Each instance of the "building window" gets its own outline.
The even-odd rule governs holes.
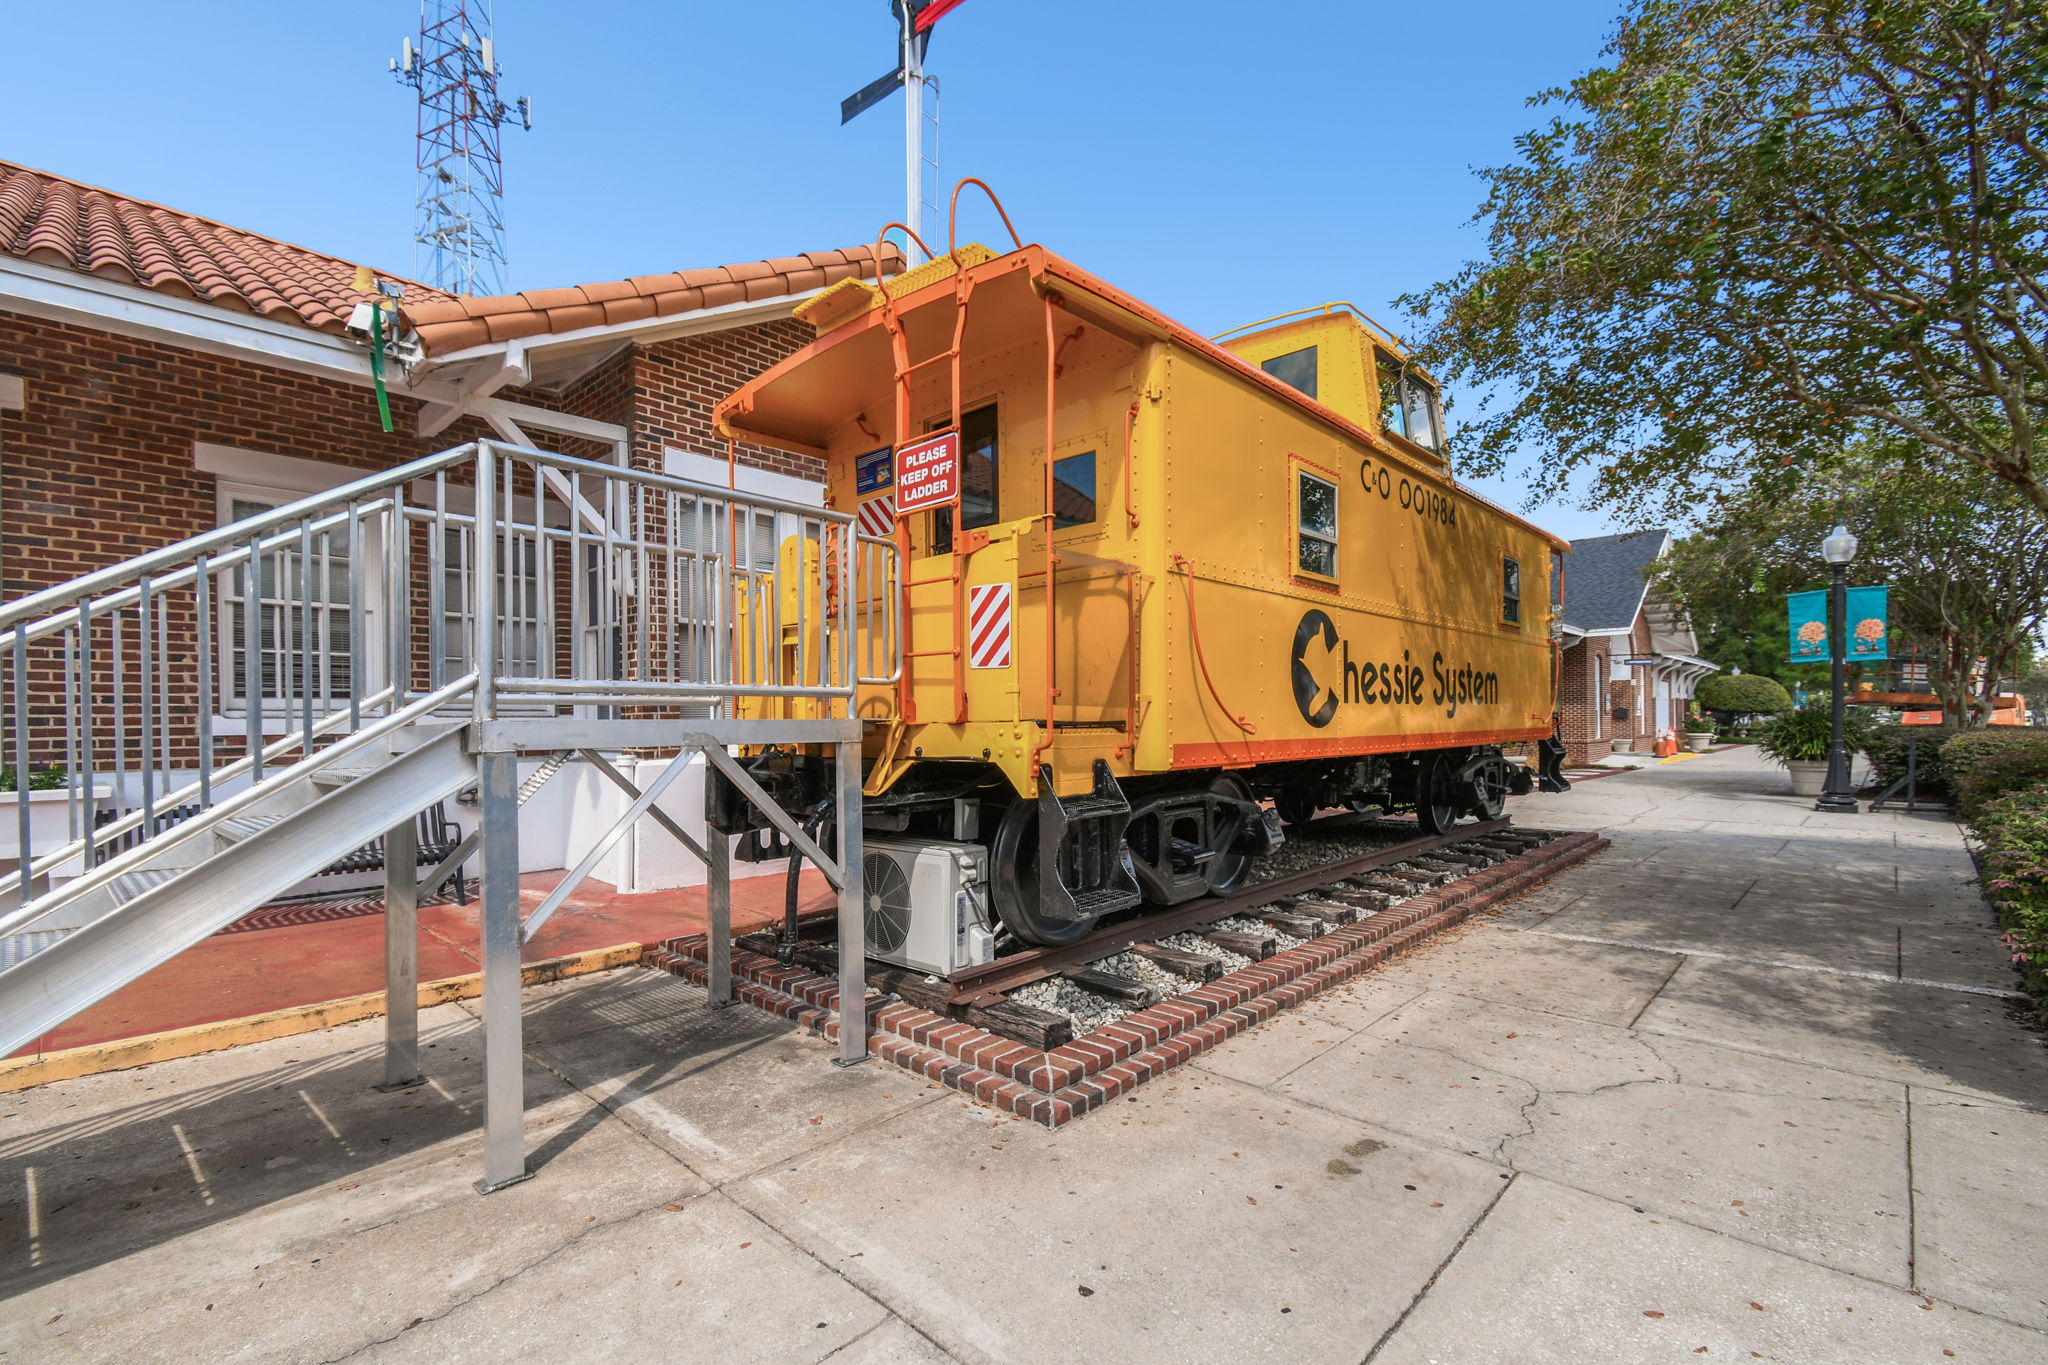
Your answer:
[[[1089,452],[1057,459],[1053,466],[1055,528],[1062,528],[1091,523],[1097,518],[1096,489],[1096,452]]]
[[[282,712],[310,698],[324,711],[348,696],[353,684],[350,653],[351,567],[347,535],[330,530],[311,537],[311,554],[302,553],[297,539],[259,554],[255,567],[255,666],[250,666],[250,578],[247,564],[221,574],[216,591],[225,597],[217,614],[222,714],[246,714],[253,693],[257,709]],[[220,485],[218,522],[225,527],[285,505],[301,495]]]
[[[1604,727],[1608,705],[1605,671],[1605,656],[1595,651],[1590,641],[1586,645],[1592,672],[1590,705],[1591,721],[1590,739],[1598,740],[1604,738]]]
[[[1517,557],[1502,555],[1501,619],[1504,623],[1519,624],[1521,620],[1521,568]]]
[[[1436,389],[1412,368],[1382,351],[1377,355],[1380,396],[1381,427],[1435,453],[1442,453],[1442,427]]]
[[[1311,346],[1290,353],[1274,357],[1261,363],[1263,370],[1312,399],[1317,397],[1317,347]]]
[[[1303,469],[1297,469],[1297,566],[1299,572],[1327,579],[1337,578],[1337,487],[1335,483]]]

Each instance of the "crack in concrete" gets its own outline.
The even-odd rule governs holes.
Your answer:
[[[420,1316],[397,1330],[365,1342],[341,1355],[326,1358],[316,1365],[340,1365],[374,1348],[388,1343],[417,1327],[442,1320],[470,1304],[478,1301],[574,1248],[592,1234],[635,1221],[657,1211],[665,1211],[665,1203],[690,1202],[710,1197],[711,1190],[702,1194],[669,1200],[621,1215],[581,1225],[569,1238],[539,1255],[505,1272],[487,1284],[480,1286],[433,1313]]]

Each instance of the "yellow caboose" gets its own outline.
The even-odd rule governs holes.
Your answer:
[[[1035,244],[1001,254],[969,245],[879,285],[845,280],[798,309],[818,339],[723,401],[715,416],[722,435],[824,460],[831,506],[856,511],[875,557],[893,547],[889,582],[857,574],[867,620],[890,620],[888,682],[862,688],[869,829],[986,845],[992,896],[1002,927],[1029,944],[1071,943],[1111,911],[1235,889],[1254,856],[1321,807],[1414,809],[1432,832],[1467,814],[1495,816],[1512,785],[1529,780],[1497,746],[1552,737],[1555,706],[1553,559],[1565,542],[1456,486],[1445,463],[1437,389],[1393,340],[1346,305],[1270,320],[1217,345]]]

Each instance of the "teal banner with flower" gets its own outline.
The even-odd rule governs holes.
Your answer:
[[[1849,662],[1888,660],[1888,587],[1853,587],[1847,590],[1847,637],[1846,658]]]
[[[1795,663],[1827,662],[1830,657],[1827,618],[1827,590],[1788,594],[1789,640],[1789,661]]]

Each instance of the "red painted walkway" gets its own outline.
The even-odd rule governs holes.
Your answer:
[[[377,901],[338,900],[330,904],[271,907],[207,939],[118,991],[15,1055],[34,1055],[383,990],[384,919]],[[623,896],[601,881],[587,880],[526,947],[521,956],[527,962],[706,931],[706,891],[703,886]],[[424,982],[478,972],[479,906],[449,902],[426,905],[420,909],[420,980]],[[781,876],[739,879],[732,884],[734,925],[751,927],[780,918],[785,884]],[[521,879],[522,913],[530,913],[565,874],[558,871],[529,874]],[[800,904],[805,911],[829,907],[835,900],[821,874],[806,867],[800,887]]]

